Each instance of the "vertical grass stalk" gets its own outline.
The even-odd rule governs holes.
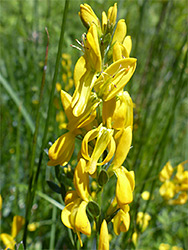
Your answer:
[[[68,0],[66,0],[65,4],[64,9],[61,28],[61,32],[59,42],[57,55],[56,59],[55,70],[53,79],[52,83],[52,87],[49,101],[47,118],[46,121],[45,126],[40,153],[38,165],[36,170],[35,172],[33,166],[30,180],[27,198],[26,209],[26,216],[25,220],[24,233],[23,240],[25,248],[26,248],[27,241],[26,243],[27,236],[27,227],[29,223],[31,212],[31,208],[34,200],[36,187],[37,187],[37,182],[40,171],[41,166],[43,157],[44,149],[45,146],[47,141],[47,131],[48,133],[49,122],[52,110],[55,87],[57,79],[58,71],[59,66],[61,57],[62,49],[64,34],[65,26],[68,10]],[[35,158],[33,154],[32,155],[32,159],[31,163],[33,164]],[[45,80],[45,70],[44,70],[42,79]],[[45,63],[44,69],[46,68],[46,64]],[[40,99],[39,101],[39,108],[40,106]],[[35,137],[34,135],[34,139],[36,139]],[[35,152],[34,149],[33,152]],[[38,127],[37,123],[36,124]]]

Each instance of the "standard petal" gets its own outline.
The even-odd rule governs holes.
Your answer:
[[[113,39],[112,40],[112,44],[116,42],[116,41],[122,44],[125,37],[126,36],[127,28],[126,24],[124,19],[120,19],[117,24],[116,29],[114,33]]]
[[[60,165],[58,164],[65,165],[69,162],[69,161],[73,153],[75,144],[75,134],[71,132],[67,132],[57,139],[54,143],[50,148],[48,154],[50,160],[48,163],[48,165],[53,166]]]
[[[81,158],[78,163],[76,167],[74,172],[74,176],[73,181],[74,181],[74,185],[78,194],[83,200],[88,202],[89,201],[88,196],[89,198],[89,177],[88,173],[85,172],[86,162],[83,158]]]
[[[113,171],[114,170],[122,165],[126,158],[131,146],[132,140],[132,130],[130,126],[125,129],[119,131],[115,134],[116,150],[114,158],[111,164],[111,166],[108,171],[110,171],[113,167]]]

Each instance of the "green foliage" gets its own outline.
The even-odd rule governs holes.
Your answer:
[[[188,149],[187,120],[188,113],[187,82],[187,38],[186,1],[156,1],[152,0],[130,1],[119,0],[118,5],[118,18],[125,18],[128,28],[128,35],[132,36],[133,44],[131,56],[138,58],[138,65],[133,78],[126,86],[135,104],[134,114],[133,145],[125,162],[126,169],[135,171],[136,181],[136,188],[134,192],[134,200],[130,210],[131,214],[131,227],[127,233],[121,233],[121,237],[117,238],[114,234],[110,243],[112,249],[135,249],[131,237],[136,228],[136,216],[139,210],[150,214],[151,220],[148,227],[139,237],[137,249],[159,249],[160,243],[167,243],[172,246],[176,245],[188,249],[187,234],[187,204],[174,206],[167,205],[160,196],[158,191],[161,184],[158,178],[158,173],[169,159],[174,166],[185,160]],[[49,45],[49,51],[43,100],[40,109],[40,123],[36,147],[35,168],[38,163],[42,138],[45,127],[49,100],[54,72],[64,6],[64,1],[54,0],[41,0],[13,1],[1,1],[0,37],[1,43],[0,73],[1,107],[0,111],[1,119],[0,143],[1,153],[1,171],[0,178],[3,203],[1,214],[1,233],[10,233],[13,215],[20,215],[25,216],[27,188],[29,182],[31,154],[33,142],[33,135],[43,71],[47,38],[45,27],[47,27],[50,36]],[[63,225],[60,218],[60,212],[65,205],[60,194],[64,197],[66,188],[71,185],[69,177],[73,175],[75,165],[74,160],[70,162],[72,170],[66,175],[63,171],[55,174],[55,168],[47,166],[48,157],[44,154],[40,172],[36,195],[31,210],[31,222],[38,222],[39,224],[35,231],[28,232],[28,249],[53,249],[76,248],[76,239]],[[78,15],[79,5],[84,2],[70,0],[63,44],[63,53],[70,53],[72,60],[72,70],[81,52],[70,47],[71,44],[76,44],[75,39],[81,40],[81,34],[86,31],[82,26]],[[55,99],[60,100],[59,92],[55,91],[54,104],[50,118],[46,141],[50,143],[55,141],[63,132],[58,126],[56,120],[57,108],[55,104]],[[107,206],[109,194],[113,193],[116,177],[109,184],[106,172],[102,169],[98,184],[104,187],[104,194],[102,198],[103,214]],[[95,1],[87,0],[86,2],[94,8],[97,15],[101,18],[101,11],[106,10],[115,2],[100,0]],[[88,207],[89,211],[96,216],[100,216],[100,210],[93,202],[89,202]],[[140,194],[146,190],[150,191],[151,197],[148,201],[142,200]],[[61,83],[63,90],[65,85],[62,81],[62,68],[59,64],[59,72],[56,80]],[[16,241],[21,242],[23,232],[17,235]],[[77,147],[73,159],[77,157],[79,147]],[[43,151],[49,148],[50,144],[46,143]],[[18,249],[23,249],[23,245],[20,243]],[[88,239],[84,236],[85,245]],[[62,186],[57,186],[58,181]],[[67,181],[63,182],[67,175]],[[94,245],[90,245],[91,250]]]

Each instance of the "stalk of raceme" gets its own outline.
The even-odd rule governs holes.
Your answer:
[[[73,175],[73,186],[65,186],[66,192],[64,201],[66,205],[61,214],[61,219],[64,225],[73,230],[77,235],[82,248],[83,244],[80,232],[90,237],[94,223],[99,238],[98,249],[109,249],[108,232],[108,224],[112,221],[115,234],[118,235],[122,232],[127,232],[130,226],[129,205],[133,200],[133,194],[135,183],[134,172],[126,169],[123,164],[131,147],[132,140],[133,118],[133,102],[128,92],[124,90],[125,85],[129,82],[136,68],[136,59],[130,56],[132,45],[131,37],[127,35],[127,27],[124,19],[119,20],[116,26],[117,10],[117,5],[116,3],[108,9],[107,15],[103,10],[101,22],[92,9],[88,4],[81,4],[79,15],[84,25],[87,29],[87,33],[82,34],[81,49],[83,54],[76,63],[73,76],[75,89],[72,96],[64,90],[60,90],[61,96],[61,100],[68,122],[66,126],[67,132],[60,136],[53,144],[48,151],[49,159],[48,165],[65,167],[74,157],[75,145],[78,139],[82,140],[80,151],[77,157],[77,163]],[[114,174],[116,177],[116,185],[114,197],[108,197],[112,200],[105,212],[100,200],[104,185],[108,185],[108,181]],[[91,183],[97,183],[95,190],[95,195],[91,194]]]

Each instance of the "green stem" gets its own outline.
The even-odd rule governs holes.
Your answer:
[[[50,249],[52,250],[56,249],[54,248],[55,240],[56,225],[57,208],[54,206],[53,207],[52,214],[52,223],[50,237]]]

